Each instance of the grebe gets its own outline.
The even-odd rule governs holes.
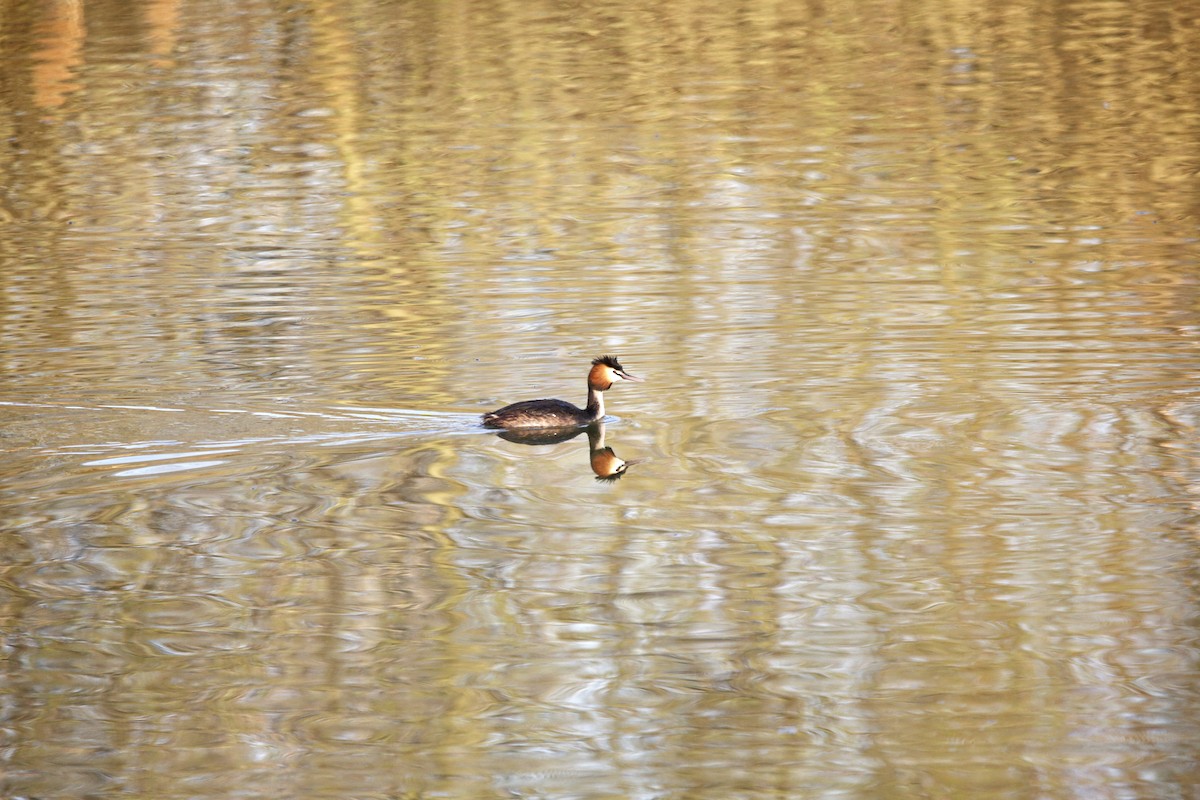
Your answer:
[[[586,425],[604,417],[603,392],[607,390],[618,380],[639,382],[643,380],[624,371],[616,357],[605,356],[592,360],[592,366],[588,374],[588,392],[586,408],[581,409],[565,401],[554,399],[546,399],[518,402],[481,416],[485,427],[511,429],[518,428],[560,428]]]

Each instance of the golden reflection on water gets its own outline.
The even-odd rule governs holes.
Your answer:
[[[5,655],[3,796],[320,797],[1184,796],[1199,782],[1200,654],[1196,641],[1197,333],[1198,18],[1187,4],[1103,2],[1040,4],[595,4],[240,2],[36,3],[0,2],[0,95],[6,147],[0,154],[0,543]],[[609,425],[564,441],[509,441],[477,428],[478,412],[532,396],[582,400],[581,365],[606,351],[629,358],[650,381],[611,397]]]

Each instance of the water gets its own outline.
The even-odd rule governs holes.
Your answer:
[[[0,596],[4,612],[0,795],[16,797],[284,798],[1194,797],[1200,782],[1197,495],[1200,479],[1197,286],[1197,21],[1194,9],[1155,2],[978,5],[616,4],[75,2],[0,5],[4,150],[0,159]],[[602,441],[512,442],[478,427],[478,413],[534,396],[583,401],[588,360],[610,352],[648,382],[613,387]]]

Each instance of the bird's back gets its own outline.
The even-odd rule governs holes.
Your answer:
[[[582,424],[588,421],[587,412],[566,401],[554,399],[541,399],[514,403],[492,412],[484,414],[482,418],[485,426],[494,428],[553,427],[562,427]]]

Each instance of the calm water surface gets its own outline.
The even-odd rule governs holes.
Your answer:
[[[1056,3],[559,3],[0,0],[0,603],[0,796],[35,798],[1196,798],[1200,789],[1200,272],[1200,15],[1190,4],[1120,0]],[[613,387],[605,429],[548,444],[505,440],[476,426],[480,411],[546,395],[582,403],[588,360],[609,351],[648,382]]]

